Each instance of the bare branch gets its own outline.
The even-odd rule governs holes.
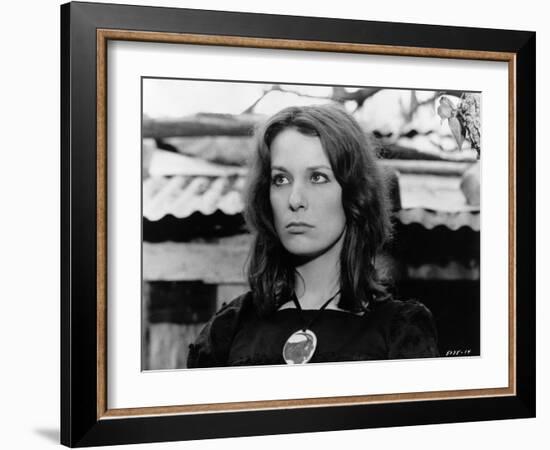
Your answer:
[[[355,111],[362,106],[365,100],[382,90],[382,88],[362,88],[351,92],[342,87],[333,87],[332,94],[329,96],[322,96],[309,94],[292,89],[286,88],[279,84],[273,84],[270,88],[265,90],[263,94],[248,107],[244,111],[243,113],[252,113],[261,100],[265,98],[270,92],[280,92],[293,94],[304,98],[319,99],[341,103],[348,101],[352,101],[356,103]]]

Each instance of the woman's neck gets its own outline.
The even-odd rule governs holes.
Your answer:
[[[298,298],[303,309],[317,309],[340,289],[340,255],[343,242],[344,232],[335,244],[323,254],[312,259],[296,265],[296,269],[298,273],[295,277],[295,291]],[[337,295],[328,307],[335,307],[340,299]]]

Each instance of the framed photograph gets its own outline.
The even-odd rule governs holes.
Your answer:
[[[73,2],[61,6],[61,205],[61,443],[74,447],[535,417],[535,36],[534,32]]]

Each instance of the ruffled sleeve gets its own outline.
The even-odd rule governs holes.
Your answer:
[[[248,293],[238,297],[220,309],[206,324],[199,334],[194,343],[189,346],[189,352],[187,362],[187,368],[212,367],[220,367],[226,365],[228,356],[241,313],[248,294]]]
[[[421,303],[417,301],[395,301],[396,307],[391,321],[388,338],[389,342],[389,359],[419,358],[428,357],[435,357],[439,356],[437,341],[437,332],[431,311]]]

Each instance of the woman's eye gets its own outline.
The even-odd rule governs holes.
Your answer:
[[[312,182],[317,183],[315,184],[321,183],[325,183],[329,181],[328,177],[324,174],[322,173],[316,172],[312,174],[311,178]]]
[[[288,179],[286,176],[279,174],[275,174],[277,175],[272,176],[272,184],[277,186],[281,185],[286,184],[288,183]]]

